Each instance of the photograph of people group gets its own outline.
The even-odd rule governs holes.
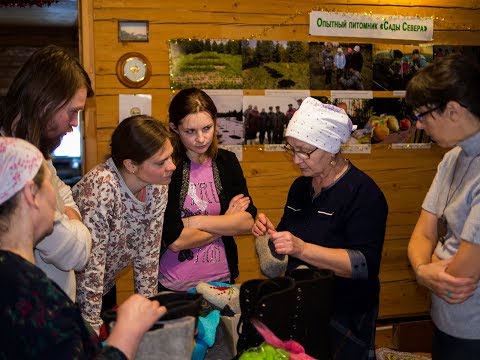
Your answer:
[[[342,43],[330,42],[320,43],[310,42],[310,81],[311,89],[334,90],[372,90],[372,44]]]
[[[243,96],[243,112],[245,132],[245,144],[280,144],[284,143],[284,134],[289,122],[298,108],[299,108],[303,100],[302,98],[297,98],[289,96]]]

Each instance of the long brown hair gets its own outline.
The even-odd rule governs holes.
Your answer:
[[[218,141],[216,133],[217,109],[212,99],[202,90],[195,88],[187,88],[189,89],[184,89],[174,96],[169,107],[169,123],[173,125],[176,129],[180,125],[185,117],[189,115],[205,111],[211,116],[214,122],[214,133],[212,142],[207,151],[206,155],[211,158],[215,158],[218,151]],[[171,131],[172,137],[172,144],[174,148],[174,159],[176,163],[185,155],[186,149],[177,133]]]
[[[466,108],[480,121],[480,65],[472,60],[470,56],[457,54],[450,54],[450,55],[436,59],[433,63],[423,68],[415,74],[409,82],[406,91],[406,102],[414,108],[418,108],[422,106],[430,107],[441,106],[439,110],[443,112],[446,106],[449,101],[454,101]]]
[[[166,141],[170,139],[170,134],[162,123],[152,117],[144,115],[137,115],[125,119],[117,126],[112,135],[110,147],[111,149],[111,156],[115,164],[119,169],[123,167],[123,161],[129,159],[133,161],[137,164],[141,163],[152,156],[162,148]]]
[[[53,45],[49,45],[34,52],[17,73],[11,84],[0,108],[0,127],[7,136],[14,136],[28,141],[40,149],[46,159],[48,158],[58,144],[57,140],[53,142],[46,137],[47,126],[55,114],[70,101],[80,88],[86,88],[88,98],[94,95],[88,75],[76,58],[67,53],[65,49]]]

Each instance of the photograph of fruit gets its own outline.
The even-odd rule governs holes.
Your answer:
[[[364,129],[369,129],[372,135],[371,140],[372,144],[379,143],[387,144],[398,143],[409,143],[430,142],[430,140],[423,130],[416,129],[415,123],[411,108],[406,104],[404,98],[376,98],[371,100],[372,114],[365,125]]]
[[[372,105],[371,103],[373,99],[345,98],[334,98],[331,102],[332,104],[341,108],[345,111],[352,121],[353,125],[357,125],[357,129],[352,134],[348,142],[350,144],[367,144],[371,143],[372,129],[366,126],[372,115]],[[321,101],[321,98],[316,97]]]

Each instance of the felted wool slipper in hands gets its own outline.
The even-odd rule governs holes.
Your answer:
[[[220,309],[224,309],[227,304],[234,313],[241,313],[239,299],[240,294],[239,289],[235,286],[230,284],[218,282],[200,282],[196,287],[197,292],[203,295],[204,299]]]

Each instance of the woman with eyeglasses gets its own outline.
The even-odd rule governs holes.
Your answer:
[[[378,312],[379,294],[379,270],[388,212],[387,202],[382,192],[372,179],[343,157],[340,151],[341,144],[346,142],[352,130],[352,123],[344,110],[308,97],[303,102],[290,121],[286,133],[286,150],[292,157],[293,162],[298,166],[302,174],[291,186],[280,223],[275,227],[265,214],[260,213],[252,229],[253,236],[269,234],[277,253],[289,255],[287,273],[299,267],[331,269],[335,275],[329,339],[332,359],[375,359],[375,324]]]
[[[233,236],[248,233],[253,224],[256,210],[249,196],[246,182],[240,165],[234,153],[218,148],[216,129],[217,109],[211,98],[204,92],[195,88],[183,89],[173,97],[169,107],[169,120],[174,150],[174,157],[177,167],[172,177],[172,182],[169,188],[168,200],[163,231],[163,247],[159,270],[159,289],[187,290],[201,282],[216,281],[233,283],[239,274],[237,247]]]
[[[158,268],[165,208],[167,203],[168,185],[175,167],[172,160],[173,148],[169,140],[170,134],[161,122],[149,116],[139,115],[124,119],[113,132],[111,139],[111,156],[103,163],[98,165],[86,174],[73,188],[73,195],[82,215],[84,223],[92,234],[92,255],[85,269],[77,274],[77,301],[84,317],[98,333],[102,323],[100,316],[102,310],[110,308],[116,304],[115,283],[119,273],[133,263],[134,283],[134,292],[149,297],[158,294]]]
[[[407,103],[417,109],[417,128],[422,129],[441,147],[450,148],[438,166],[436,175],[422,205],[422,209],[408,246],[408,255],[418,281],[432,292],[431,316],[435,327],[431,357],[436,360],[459,359],[471,360],[480,358],[480,291],[477,286],[480,275],[480,92],[480,65],[469,60],[468,56],[450,55],[437,60],[417,73],[408,84],[406,95]]]

